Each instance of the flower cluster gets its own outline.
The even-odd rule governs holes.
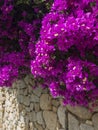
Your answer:
[[[41,20],[44,15],[48,10],[47,11],[46,4],[48,2],[45,2],[38,4],[32,1],[31,3],[25,3],[17,2],[20,0],[0,0],[0,86],[10,86],[14,80],[15,81],[18,78],[20,78],[24,76],[29,73],[30,73],[30,60],[34,58],[35,43],[38,38],[41,24]],[[44,8],[44,9],[42,8],[43,6]]]
[[[44,18],[42,22],[42,27],[40,33],[40,38],[36,45],[35,46],[35,59],[31,61],[31,71],[34,76],[43,79],[43,82],[44,86],[49,87],[51,94],[55,97],[59,97],[59,96],[63,97],[65,106],[67,104],[77,105],[78,104],[82,105],[87,106],[90,101],[94,101],[98,96],[98,61],[98,1],[96,0],[54,0],[54,2],[51,8],[51,10]]]

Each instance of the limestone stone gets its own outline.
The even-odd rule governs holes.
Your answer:
[[[93,115],[92,120],[92,121],[94,125],[95,130],[98,130],[98,113],[97,113]]]
[[[32,122],[29,123],[30,130],[33,130],[34,126]]]
[[[34,124],[37,129],[38,130],[44,130],[42,126],[35,122]]]
[[[10,107],[12,105],[10,101],[8,100],[6,100],[5,103],[5,107]]]
[[[22,89],[26,88],[27,87],[24,81],[22,80],[18,80],[14,85],[13,87],[17,87],[19,90]]]
[[[21,130],[21,127],[17,126],[17,130]]]
[[[23,123],[24,123],[24,118],[21,114],[20,116],[20,122]]]
[[[59,101],[55,100],[52,100],[52,105],[56,107],[60,106],[59,105]]]
[[[21,89],[18,91],[18,95],[24,95],[24,93],[23,89]]]
[[[30,120],[29,116],[26,116],[25,121],[26,126],[28,127],[29,125],[29,120]],[[20,119],[18,122],[19,125],[20,121]]]
[[[3,102],[5,99],[6,98],[0,95],[0,102]]]
[[[19,104],[19,111],[20,113],[23,109],[23,105],[21,104]]]
[[[53,108],[52,108],[54,112],[57,112],[57,107],[53,106]]]
[[[21,123],[21,127],[24,128],[25,128],[25,123]]]
[[[40,111],[40,107],[39,103],[34,103],[34,108],[35,112],[36,112]]]
[[[44,125],[43,115],[42,111],[38,112],[37,113],[37,122],[42,125],[43,123]]]
[[[80,126],[80,130],[94,130],[94,127],[90,126],[92,125],[83,124],[83,122]],[[97,130],[98,130],[98,129],[97,128]]]
[[[33,110],[34,106],[34,104],[32,103],[30,103],[30,110]]]
[[[29,114],[30,121],[37,121],[37,118],[36,113],[37,112],[33,111],[30,113]]]
[[[33,92],[33,89],[31,85],[28,85],[28,93],[29,97]]]
[[[58,114],[58,118],[60,122],[60,124],[61,124],[64,129],[65,127],[66,123],[65,125],[66,120],[65,111],[66,113],[66,108],[62,106],[59,106],[57,113]]]
[[[31,86],[35,85],[35,83],[33,79],[33,76],[31,75],[27,75],[24,79],[25,83],[29,86],[30,85]]]
[[[59,128],[62,128],[61,124],[59,123],[59,119],[57,122],[56,129],[59,130],[61,129]]]
[[[23,91],[23,95],[26,96],[28,95],[28,89],[26,89]]]
[[[24,101],[24,96],[23,95],[19,95],[17,98],[17,99],[19,103],[23,103]]]
[[[69,113],[68,114],[68,126],[69,130],[79,130],[79,122],[74,116]]]
[[[27,106],[31,105],[30,104],[30,98],[28,96],[24,96],[23,99],[23,104]]]
[[[13,121],[15,118],[15,114],[11,113],[9,113],[9,116],[8,114],[10,121]]]
[[[42,94],[40,98],[40,106],[42,110],[51,110],[52,109],[51,102],[51,98],[49,94]]]
[[[93,124],[91,120],[86,120],[86,124],[90,125],[94,125]]]
[[[79,106],[75,106],[73,107],[69,105],[67,105],[67,109],[71,112],[78,117],[82,119],[90,119],[92,115],[92,114],[87,108]]]
[[[45,111],[44,110],[43,115],[47,128],[50,130],[55,130],[56,129],[57,119],[57,115],[51,111]]]
[[[0,105],[0,111],[4,110],[3,109],[3,105],[1,103]]]
[[[42,88],[40,87],[36,87],[38,88],[33,89],[33,93],[37,96],[40,97],[42,92]]]
[[[24,117],[26,114],[26,110],[24,108],[21,113]]]
[[[32,93],[30,100],[32,102],[39,102],[39,97],[35,95]]]
[[[30,112],[30,106],[26,107],[25,105],[25,107],[27,114]]]

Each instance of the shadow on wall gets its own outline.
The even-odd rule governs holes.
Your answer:
[[[43,89],[39,87],[35,89],[32,89],[32,85],[34,85],[33,77],[30,75],[21,80],[16,81],[11,88],[4,88],[1,90],[3,94],[4,99],[2,104],[3,106],[2,119],[3,121],[2,125],[3,129],[1,130],[67,130],[67,125],[64,125],[67,123],[65,114],[66,108],[61,106],[60,104],[60,100],[58,99],[54,99],[50,96],[48,91],[47,89]]]

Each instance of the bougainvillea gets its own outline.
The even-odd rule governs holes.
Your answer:
[[[29,73],[30,73],[30,60],[34,58],[34,55],[35,43],[39,35],[39,32],[41,24],[41,20],[44,15],[48,10],[46,7],[47,3],[48,2],[43,2],[39,4],[37,4],[33,1],[29,1],[29,0],[25,2],[26,1],[21,2],[20,0],[0,0],[0,86],[10,86],[17,78],[21,78],[25,75]]]
[[[43,18],[41,31],[40,32],[40,37],[35,47],[35,55],[36,55],[34,60],[31,60],[31,71],[35,78],[42,78],[43,80],[43,86],[49,87],[50,91],[54,98],[55,97],[63,97],[65,106],[66,104],[77,105],[77,104],[87,106],[89,102],[94,101],[98,96],[98,42],[98,1],[96,0],[54,0],[54,2],[51,8],[51,11]]]

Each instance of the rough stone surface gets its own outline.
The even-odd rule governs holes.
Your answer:
[[[38,87],[34,89],[33,92],[36,96],[40,97],[42,92],[42,88],[40,87]]]
[[[71,130],[79,130],[79,122],[74,116],[69,113],[68,114],[68,123],[69,121],[68,125],[68,129]]]
[[[66,109],[66,108],[62,106],[59,106],[58,110],[57,114],[58,112],[58,116],[60,123],[64,129],[65,127],[66,123],[65,125],[66,121],[66,115],[65,117],[66,113],[65,115]]]
[[[52,105],[56,107],[58,107],[60,103],[59,102],[58,100],[52,100]]]
[[[36,89],[32,89],[32,86],[36,86],[35,85],[32,75],[28,75],[28,76],[23,79],[24,80],[18,80],[17,82],[13,83],[12,87],[8,88],[0,88],[0,130],[98,130],[98,106],[95,106],[95,108],[93,108],[93,112],[90,112],[87,108],[79,107],[74,107],[66,106],[68,107],[63,107],[61,101],[63,100],[61,99],[53,99],[49,93],[49,90],[40,88],[37,85]]]
[[[34,107],[34,104],[32,103],[30,103],[30,110],[32,111]]]
[[[92,121],[94,125],[95,130],[98,130],[98,113],[97,113],[93,115],[92,120]]]
[[[40,107],[39,103],[34,103],[34,108],[35,112],[39,112],[40,111]]]
[[[80,130],[94,130],[94,127],[91,126],[86,124],[81,124],[80,126]]]
[[[37,116],[35,111],[31,111],[33,112],[29,113],[30,120],[35,122],[36,120],[37,122]]]
[[[29,123],[30,130],[33,130],[34,126],[32,122]]]
[[[33,94],[32,94],[30,98],[30,101],[33,102],[39,102],[39,100],[38,96],[37,96]]]
[[[26,85],[24,81],[23,80],[19,80],[15,83],[17,84],[14,84],[16,88],[18,86],[19,89],[23,89],[26,88]]]
[[[51,96],[50,98],[49,94],[42,94],[40,98],[40,106],[42,110],[51,110],[52,109],[51,102]]]
[[[94,125],[93,124],[91,120],[86,120],[86,124],[90,125]]]
[[[36,128],[39,130],[44,130],[42,126],[35,122],[36,123],[34,123]]]
[[[24,96],[23,99],[23,101],[24,105],[29,106],[30,104],[30,100],[28,96]]]
[[[39,111],[37,114],[37,122],[40,124],[44,124],[43,116],[42,113],[43,115],[42,111]]]
[[[44,110],[43,115],[47,128],[50,130],[55,130],[56,128],[57,119],[57,115],[51,111],[45,111]]]
[[[73,107],[68,105],[67,108],[68,110],[77,116],[82,119],[90,119],[92,115],[92,114],[87,108],[78,106]]]

